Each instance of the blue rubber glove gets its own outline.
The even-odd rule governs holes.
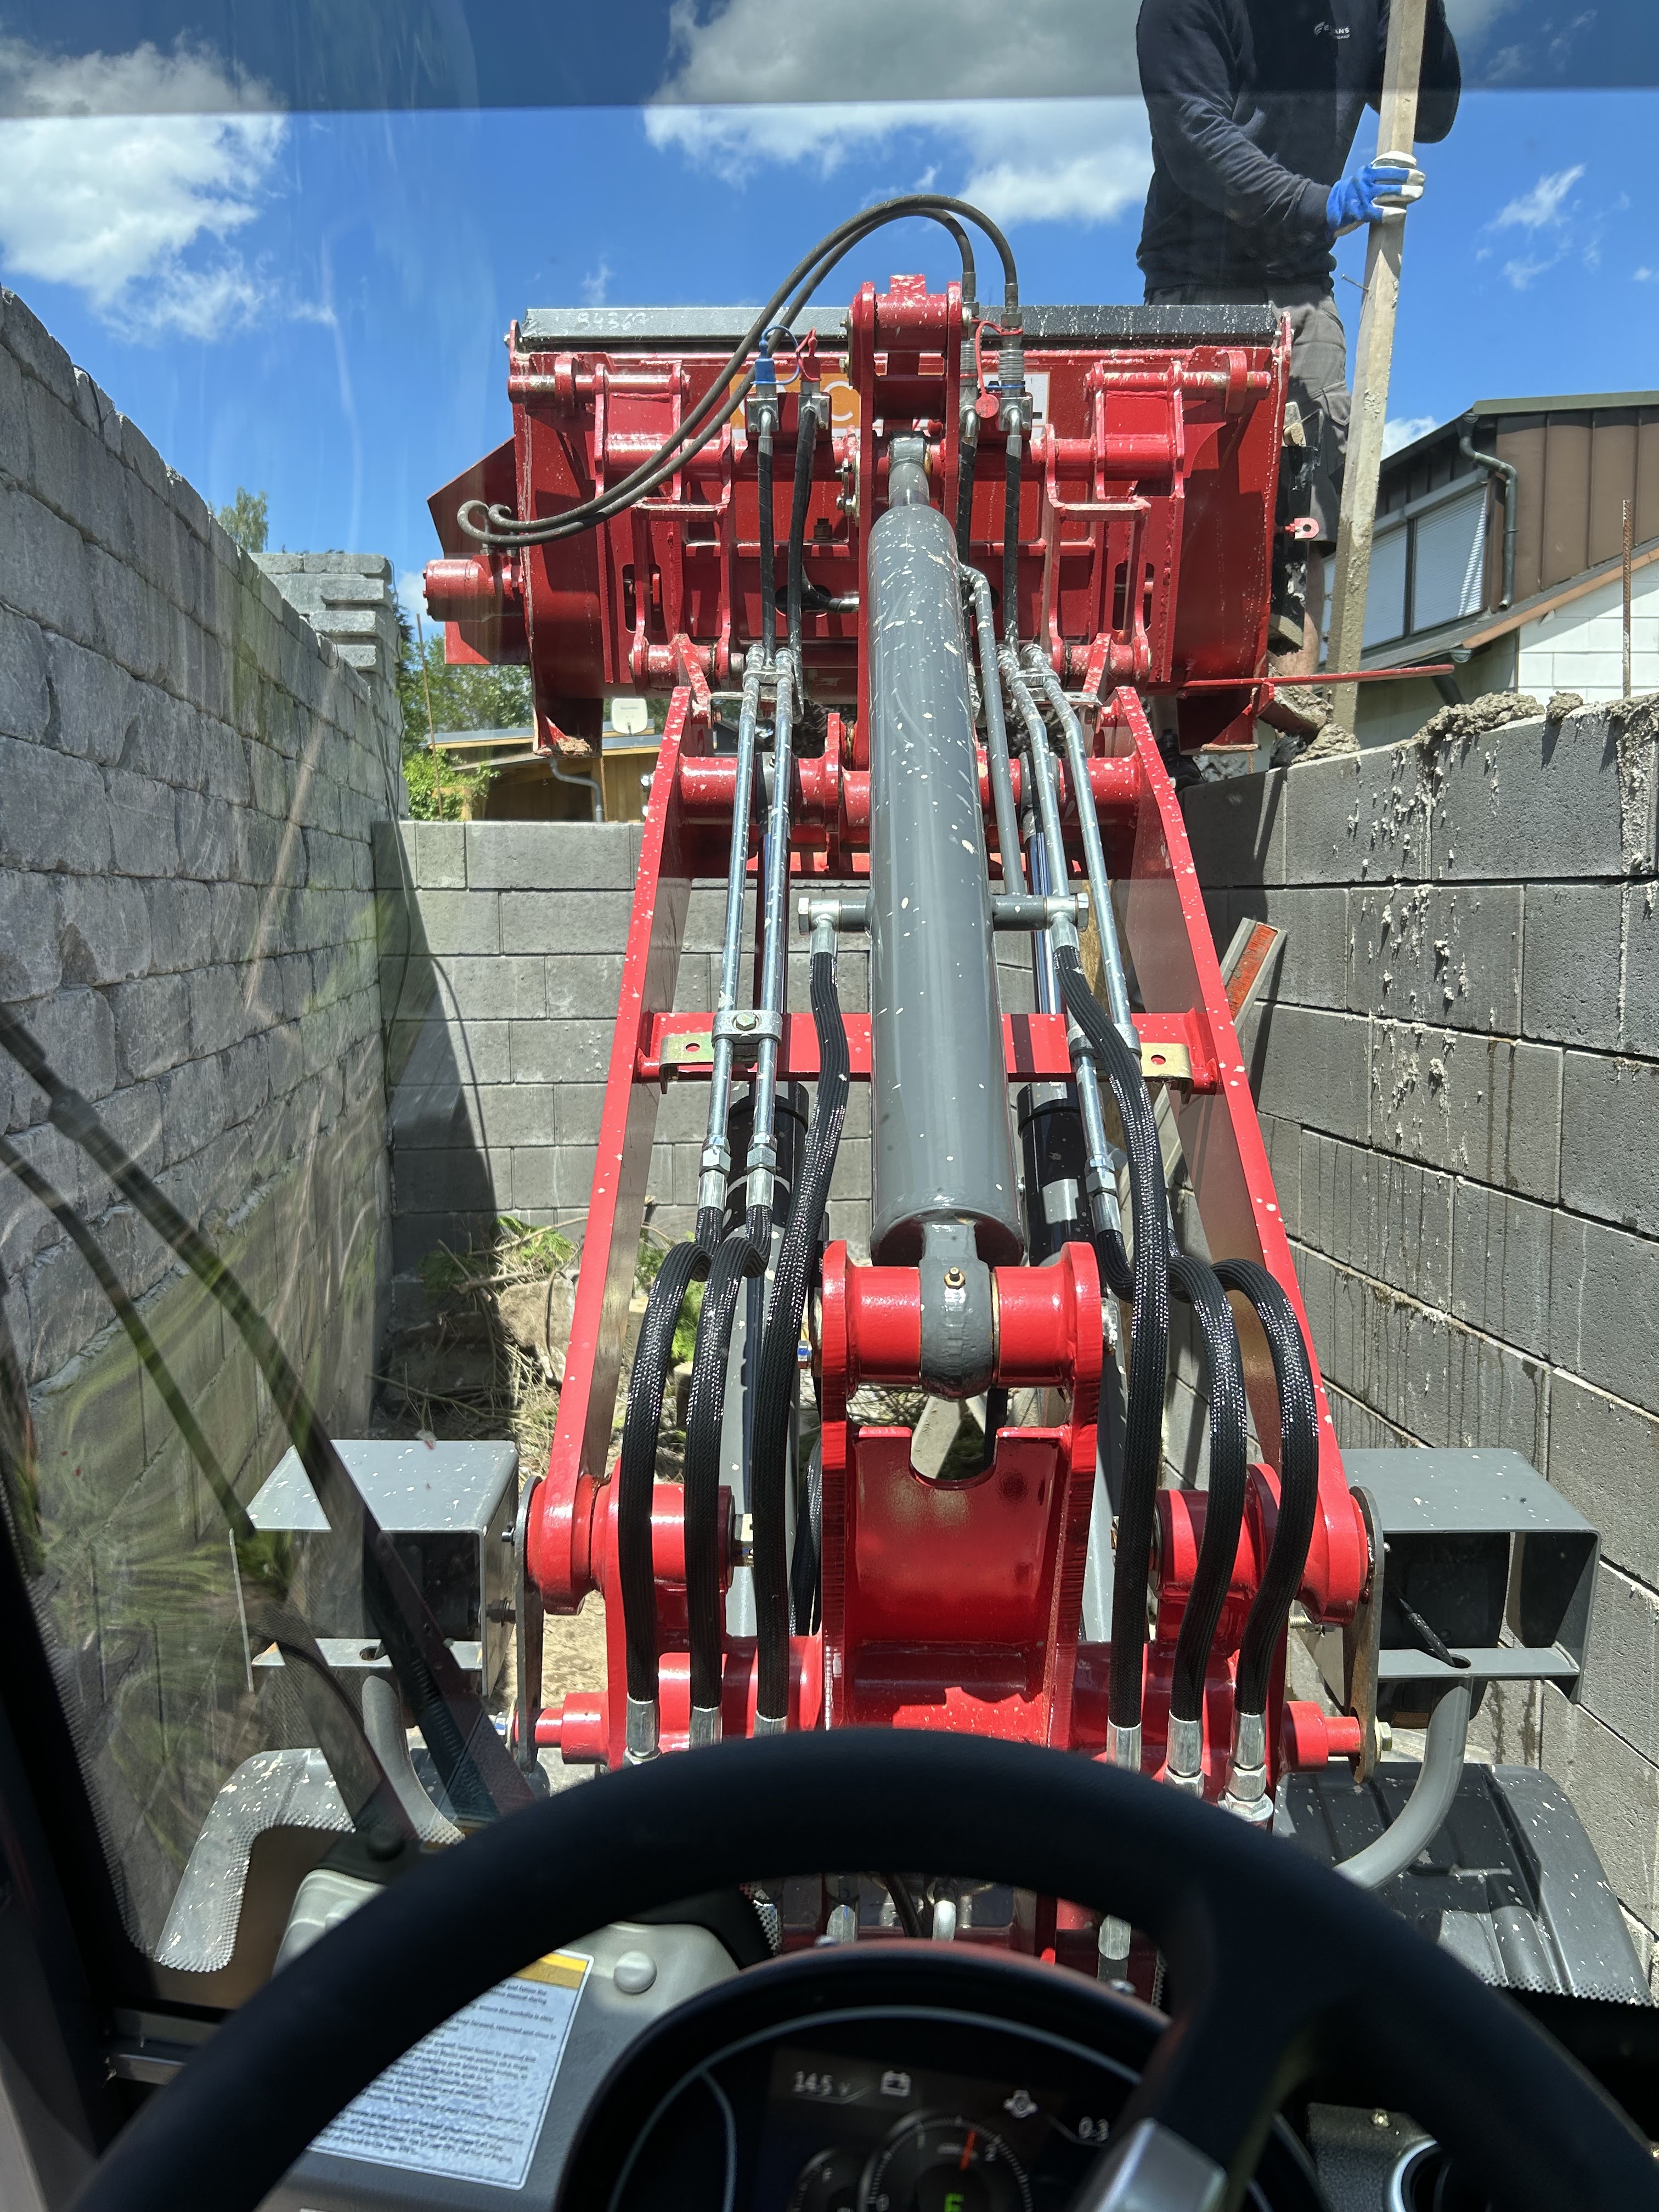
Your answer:
[[[1340,179],[1331,189],[1327,205],[1328,223],[1332,239],[1395,214],[1403,214],[1407,206],[1421,197],[1425,180],[1422,173],[1407,156],[1382,155],[1372,161],[1356,174]]]

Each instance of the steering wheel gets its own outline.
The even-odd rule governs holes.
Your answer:
[[[665,1758],[559,1796],[434,1856],[305,1953],[231,2017],[122,2135],[75,2198],[75,2212],[173,2212],[182,2203],[252,2212],[315,2135],[390,2063],[457,2010],[532,1960],[600,1925],[740,1881],[877,1865],[939,1867],[1109,1910],[1153,1936],[1167,1959],[1176,2007],[1081,2202],[1094,2212],[1213,2212],[1238,2206],[1280,2101],[1317,2076],[1363,2083],[1365,2100],[1407,2110],[1514,2212],[1659,2208],[1659,2175],[1649,2147],[1600,2088],[1523,2014],[1383,1906],[1304,1855],[1182,1793],[1074,1754],[945,1734],[871,1729],[738,1741]]]

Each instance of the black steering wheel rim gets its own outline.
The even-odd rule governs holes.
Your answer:
[[[1076,1755],[974,1738],[884,1729],[732,1742],[631,1769],[517,1814],[434,1856],[313,1947],[229,2020],[118,2140],[75,2198],[75,2212],[171,2212],[181,2203],[252,2212],[319,2131],[387,2065],[455,2011],[532,1960],[604,1924],[739,1881],[878,1864],[923,1865],[1035,1889],[1126,1917],[1154,1936],[1168,1958],[1176,2009],[1122,2121],[1150,2117],[1227,2172],[1229,2205],[1241,2196],[1276,2109],[1297,2084],[1326,2069],[1364,2076],[1378,2101],[1407,2110],[1515,2212],[1659,2205],[1659,2181],[1647,2143],[1589,2076],[1521,2012],[1374,1899],[1301,1853],[1182,1794]]]

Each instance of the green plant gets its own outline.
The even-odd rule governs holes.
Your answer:
[[[446,756],[431,743],[434,733],[529,728],[534,712],[529,670],[514,666],[469,666],[447,663],[442,635],[420,641],[399,607],[400,648],[398,685],[403,726],[403,764],[413,819],[465,819],[478,810],[494,775],[490,768],[466,766]]]
[[[253,555],[268,550],[268,496],[264,491],[252,493],[239,484],[234,501],[216,510],[216,519],[240,548]]]

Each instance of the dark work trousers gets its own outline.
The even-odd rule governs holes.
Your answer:
[[[1329,287],[1282,289],[1273,295],[1269,304],[1291,318],[1292,343],[1290,398],[1298,407],[1309,441],[1316,444],[1318,459],[1310,507],[1320,526],[1320,544],[1326,551],[1334,547],[1350,412],[1345,332]],[[1195,285],[1147,290],[1147,305],[1254,305],[1262,298],[1261,288]]]

